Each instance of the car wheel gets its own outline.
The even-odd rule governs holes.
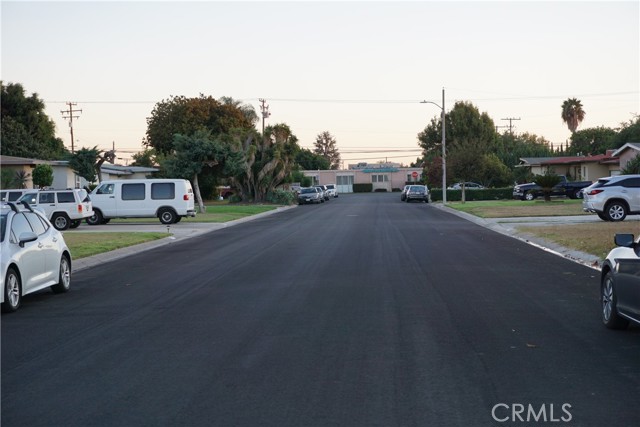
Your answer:
[[[15,312],[19,308],[21,301],[21,283],[19,275],[14,267],[9,267],[5,279],[4,298],[4,302],[2,305],[2,312]]]
[[[164,209],[159,212],[158,216],[161,223],[167,225],[174,223],[177,216],[175,212],[173,210],[169,209]]]
[[[92,225],[98,225],[102,224],[104,220],[103,216],[99,210],[94,210],[94,214],[86,219],[87,224]]]
[[[182,217],[180,216],[176,216],[175,223],[179,223],[181,221]]]
[[[627,214],[627,209],[625,204],[617,201],[607,203],[604,213],[610,221],[614,221],[615,222],[624,220]]]
[[[70,224],[70,228],[73,229],[78,228],[80,226],[81,222],[81,220],[72,220]]]
[[[102,220],[101,224],[107,224],[109,223],[111,219],[110,218],[106,218]]]
[[[529,201],[531,201],[535,199],[535,195],[534,194],[530,192],[526,192],[524,195],[524,200]]]
[[[66,230],[70,227],[71,223],[71,222],[67,215],[63,213],[58,213],[54,214],[51,221],[53,225],[57,230],[62,231]]]
[[[614,329],[625,329],[628,325],[628,321],[617,314],[617,296],[615,289],[613,277],[613,274],[610,270],[605,276],[602,282],[601,287],[602,317],[602,321],[607,328]]]
[[[609,221],[608,217],[603,213],[599,212],[597,212],[597,216],[602,220],[607,221]]]
[[[64,293],[70,290],[71,277],[71,268],[69,258],[65,255],[63,255],[60,262],[58,283],[50,287],[54,293]]]

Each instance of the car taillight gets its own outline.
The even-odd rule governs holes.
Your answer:
[[[591,196],[596,195],[604,191],[605,190],[599,189],[595,189],[588,192],[587,191],[587,195]]]
[[[189,195],[188,194],[184,194],[183,196],[183,200],[186,201],[190,200],[189,199]]]
[[[83,209],[83,206],[80,204],[78,204],[78,213],[82,213]]]

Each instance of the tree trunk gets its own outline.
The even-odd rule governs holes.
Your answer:
[[[199,209],[199,213],[205,213],[206,209],[206,208],[202,200],[198,182],[198,178],[197,174],[195,174],[193,180],[194,192]]]

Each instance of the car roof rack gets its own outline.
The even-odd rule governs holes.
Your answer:
[[[3,202],[9,205],[11,207],[12,211],[16,212],[16,213],[20,211],[18,209],[14,202]]]

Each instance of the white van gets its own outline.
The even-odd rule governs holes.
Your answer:
[[[151,218],[156,217],[164,224],[170,224],[179,222],[185,216],[195,217],[194,195],[190,181],[181,179],[133,179],[129,180],[114,180],[104,181],[89,194],[93,205],[94,215],[86,220],[89,225],[107,224],[111,218]]]

